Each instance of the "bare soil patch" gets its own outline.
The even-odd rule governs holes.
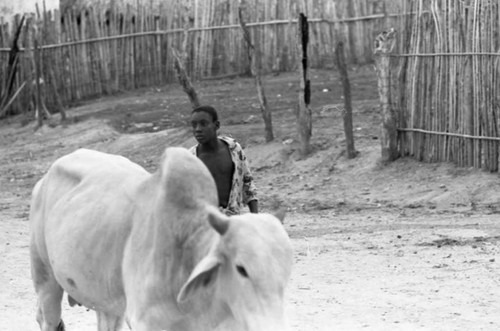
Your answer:
[[[198,82],[196,86],[203,102],[218,107],[222,121],[222,133],[231,134],[245,146],[258,184],[263,212],[285,206],[288,211],[285,225],[294,245],[295,263],[287,294],[287,311],[293,330],[500,330],[500,222],[500,183],[498,175],[472,169],[458,168],[450,164],[423,164],[406,157],[386,166],[378,162],[380,151],[378,136],[380,117],[378,109],[376,78],[371,66],[350,69],[354,107],[355,142],[359,157],[349,160],[345,158],[341,109],[343,105],[341,88],[337,73],[329,70],[312,71],[313,153],[307,158],[300,158],[296,151],[294,112],[299,81],[294,73],[265,77],[266,93],[272,108],[276,139],[273,143],[264,143],[264,131],[252,78],[243,78]],[[0,124],[0,330],[39,330],[35,320],[36,299],[31,282],[28,251],[29,235],[28,214],[31,189],[55,159],[81,146],[123,155],[154,172],[164,147],[173,145],[189,147],[194,143],[187,124],[190,106],[180,87],[173,85],[89,101],[70,110],[71,121],[63,125],[56,123],[34,132],[34,123],[22,118],[14,118]],[[69,330],[95,330],[94,313],[83,308],[71,308],[63,301],[63,316]]]

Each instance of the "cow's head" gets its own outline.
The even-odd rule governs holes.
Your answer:
[[[274,216],[267,214],[247,214],[228,217],[210,206],[208,214],[210,224],[220,236],[220,241],[197,265],[182,288],[178,296],[179,304],[198,296],[212,287],[213,295],[212,301],[206,304],[222,307],[231,317],[231,323],[228,329],[237,330],[274,330],[278,331],[288,329],[284,315],[284,290],[291,273],[292,259],[292,251],[290,241],[280,221]]]

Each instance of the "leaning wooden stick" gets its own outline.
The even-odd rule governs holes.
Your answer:
[[[244,21],[242,11],[242,7],[239,7],[239,18],[241,27],[243,31],[243,35],[246,43],[248,47],[248,54],[249,60],[251,67],[251,72],[254,77],[260,105],[260,109],[264,120],[265,126],[265,136],[266,142],[270,142],[274,139],[272,123],[272,117],[270,109],[268,107],[266,96],[262,85],[261,76],[257,64],[260,63],[260,56],[259,52],[252,43],[249,31]]]
[[[185,56],[180,55],[178,51],[174,48],[172,48],[172,53],[175,59],[174,63],[174,67],[176,71],[178,79],[184,90],[188,96],[193,108],[193,109],[200,106],[199,98],[196,91],[193,86],[185,68]]]

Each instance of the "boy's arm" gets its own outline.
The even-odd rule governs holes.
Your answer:
[[[258,207],[257,190],[253,178],[252,174],[249,168],[248,161],[246,156],[242,149],[238,152],[240,153],[240,157],[242,169],[243,192],[243,202],[247,204],[251,213],[258,213]]]
[[[258,200],[252,200],[248,202],[248,206],[251,213],[258,213]]]

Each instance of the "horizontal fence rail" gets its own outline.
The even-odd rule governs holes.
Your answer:
[[[389,56],[397,58],[402,57],[441,57],[458,56],[456,57],[465,56],[500,56],[500,52],[464,52],[460,53],[428,53],[406,54],[392,54]]]
[[[398,131],[405,132],[414,132],[427,134],[434,135],[448,136],[449,137],[464,138],[476,140],[500,141],[500,137],[473,136],[471,135],[453,133],[447,132],[441,132],[425,130],[413,128],[398,128]]]
[[[241,25],[226,25],[224,26],[220,26],[200,28],[177,29],[158,31],[151,31],[104,37],[88,39],[78,41],[61,43],[50,45],[44,45],[39,48],[42,49],[49,49],[75,45],[91,43],[103,41],[122,39],[130,37],[151,36],[185,33],[185,32],[190,33],[204,31],[209,31],[229,29],[241,29]],[[383,14],[360,17],[332,20],[317,18],[308,19],[309,24],[320,23],[336,24],[340,23],[355,22],[361,21],[381,19],[389,17],[400,17],[404,15],[411,15],[411,13],[406,14],[397,14],[383,15]],[[292,19],[290,20],[278,20],[266,22],[257,22],[245,24],[249,27],[257,27],[278,25],[285,24],[296,24],[298,19]],[[0,47],[0,52],[9,52],[11,48]],[[413,56],[411,55],[402,54],[400,55],[392,55],[395,56]],[[20,48],[20,51],[25,51],[27,48]]]

